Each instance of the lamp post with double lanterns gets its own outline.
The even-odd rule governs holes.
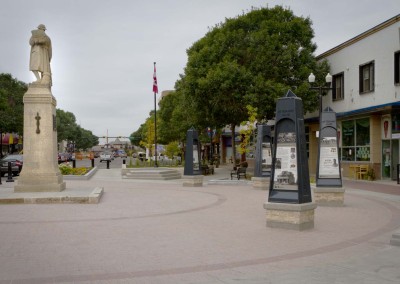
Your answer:
[[[312,90],[319,90],[319,118],[321,118],[322,108],[322,95],[323,91],[327,91],[332,90],[331,86],[332,80],[332,76],[328,73],[325,78],[326,85],[325,83],[325,85],[315,86],[315,87],[311,85],[315,82],[315,75],[312,73],[311,73],[308,78],[308,80],[311,86],[309,88]]]

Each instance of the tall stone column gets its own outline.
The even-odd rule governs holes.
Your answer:
[[[17,183],[14,188],[14,192],[56,192],[63,191],[66,186],[58,167],[57,154],[57,138],[56,115],[56,100],[51,92],[50,85],[38,83],[31,83],[23,98],[24,106],[24,136],[23,134],[24,151],[23,155],[24,159],[23,167]]]

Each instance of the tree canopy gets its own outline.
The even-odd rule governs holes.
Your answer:
[[[220,128],[230,124],[232,130],[243,121],[248,119],[247,105],[257,110],[256,117],[258,122],[274,118],[277,99],[281,97],[290,89],[303,100],[304,112],[313,111],[318,107],[318,93],[310,90],[307,78],[311,72],[322,79],[329,70],[327,62],[318,63],[314,55],[316,44],[312,42],[314,35],[311,19],[295,16],[292,11],[281,6],[276,6],[272,8],[254,8],[249,12],[233,18],[228,18],[213,27],[200,39],[187,49],[188,60],[184,72],[175,85],[175,91],[172,96],[168,95],[160,104],[160,136],[167,140],[181,138],[192,125],[202,133],[207,127]]]
[[[187,104],[191,101],[186,100],[182,92],[171,92],[161,100],[159,104],[160,108],[158,112],[159,124],[157,133],[160,141],[166,144],[172,141],[185,141],[186,137],[186,133],[189,128],[194,125],[193,116],[190,110],[190,106]]]
[[[187,50],[188,60],[185,71],[177,85],[177,91],[184,93],[185,97],[190,100],[197,127],[204,128],[208,126],[221,127],[227,125],[231,125],[232,130],[248,117],[246,106],[250,105],[257,108],[257,121],[269,120],[275,116],[276,100],[285,94],[288,89],[292,89],[298,97],[302,98],[305,112],[315,110],[318,105],[318,93],[310,92],[307,78],[312,71],[316,74],[325,73],[330,69],[326,63],[318,64],[313,54],[316,49],[316,45],[312,41],[314,35],[310,18],[296,17],[291,10],[278,6],[272,8],[253,8],[249,13],[240,15],[234,18],[228,19],[212,28],[205,36],[196,42]],[[232,145],[234,152],[236,146]]]
[[[26,83],[19,81],[10,74],[0,73],[0,132],[7,132],[23,134],[23,116],[24,112],[23,101],[23,97],[26,92],[28,87]],[[86,149],[98,144],[98,138],[93,135],[91,131],[84,129],[77,124],[75,114],[58,109],[56,110],[57,118],[57,127],[58,143],[63,140],[72,141],[76,144],[76,148],[81,148]]]
[[[27,85],[23,82],[19,81],[10,74],[1,73],[0,76],[0,132],[14,132],[19,134],[23,134],[23,96],[27,89]]]
[[[86,149],[99,144],[98,138],[90,131],[83,128],[76,123],[76,119],[74,114],[70,112],[64,111],[60,109],[56,109],[57,119],[57,138],[58,142],[65,141],[75,142],[75,149]]]
[[[251,105],[258,108],[257,117],[259,121],[274,118],[276,99],[283,96],[288,89],[292,89],[304,102],[305,111],[312,111],[318,106],[317,102],[318,94],[309,91],[307,79],[310,73],[318,74],[327,70],[328,66],[324,64],[319,66],[313,54],[317,46],[312,41],[314,35],[309,18],[295,16],[291,10],[277,6],[273,8],[254,8],[248,13],[226,20],[212,28],[205,36],[193,44],[188,50],[188,60],[182,80],[182,90],[188,97],[194,101],[195,107],[202,118],[202,124],[220,125],[237,124],[246,119],[247,111],[246,106]]]

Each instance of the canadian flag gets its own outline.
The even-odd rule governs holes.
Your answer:
[[[157,79],[156,74],[156,64],[154,61],[154,66],[153,81],[153,91],[154,93],[158,93]]]

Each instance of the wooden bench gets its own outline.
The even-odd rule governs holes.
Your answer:
[[[202,174],[205,175],[214,174],[214,166],[212,165],[208,166],[210,165],[203,165],[201,166],[202,172]]]
[[[238,168],[231,171],[231,180],[232,180],[234,176],[235,176],[239,181],[241,177],[247,178],[246,173],[247,168],[245,167],[238,167]]]

